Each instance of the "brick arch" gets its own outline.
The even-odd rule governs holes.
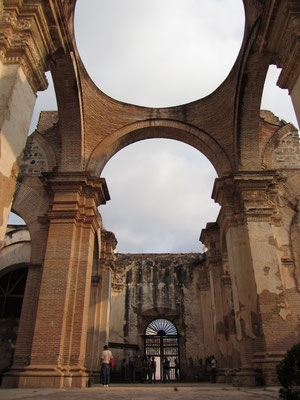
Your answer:
[[[157,119],[140,122],[129,125],[115,132],[103,140],[96,146],[91,155],[87,164],[87,170],[94,173],[96,176],[100,175],[105,165],[113,155],[123,148],[138,141],[153,138],[164,138],[177,140],[190,145],[205,155],[212,164],[217,172],[218,176],[222,176],[226,173],[229,173],[233,168],[229,158],[219,143],[209,134],[195,127],[179,122],[171,120],[161,120]]]
[[[46,247],[47,233],[47,226],[41,217],[46,216],[49,208],[49,198],[39,178],[35,176],[30,176],[22,182],[18,182],[12,207],[12,211],[21,217],[25,222],[29,231],[31,239],[31,253],[30,262],[33,264],[42,264]]]
[[[263,150],[262,157],[262,164],[264,169],[267,169],[278,168],[278,166],[274,166],[273,163],[273,151],[280,146],[280,142],[284,137],[286,135],[291,132],[297,132],[296,128],[291,124],[290,123],[276,130],[266,144]]]

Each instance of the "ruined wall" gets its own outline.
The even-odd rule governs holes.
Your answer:
[[[205,348],[203,326],[203,320],[200,288],[201,280],[201,272],[205,266],[205,255],[201,254],[136,254],[126,255],[118,254],[113,277],[110,328],[110,342],[123,343],[130,345],[138,344],[140,356],[144,353],[144,341],[143,337],[146,327],[150,321],[156,318],[167,318],[175,324],[181,337],[180,342],[180,361],[185,377],[192,379],[196,377],[200,359],[204,359],[213,350]],[[116,363],[120,363],[123,357],[134,356],[133,350],[126,349],[114,350]],[[210,318],[211,310],[207,309],[206,318]]]

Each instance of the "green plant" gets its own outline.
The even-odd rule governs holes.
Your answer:
[[[280,390],[280,397],[287,400],[300,400],[300,343],[291,348],[288,352],[284,359],[277,365],[277,371],[278,379],[282,387]]]

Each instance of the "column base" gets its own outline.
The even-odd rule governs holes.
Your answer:
[[[33,365],[22,368],[16,368],[13,366],[8,372],[3,375],[2,382],[2,388],[83,388],[87,387],[88,377],[85,368],[75,368],[66,370],[62,368],[50,366],[36,366]]]
[[[253,368],[242,368],[241,370],[235,373],[233,373],[232,378],[232,382],[233,386],[243,386],[254,387],[256,386],[256,382],[255,375]]]
[[[286,354],[283,350],[278,352],[267,352],[255,353],[253,356],[253,365],[257,376],[262,380],[264,385],[271,386],[275,386],[279,385],[276,367]]]

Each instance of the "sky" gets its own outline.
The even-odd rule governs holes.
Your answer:
[[[75,30],[77,46],[89,74],[99,88],[109,96],[124,102],[151,107],[166,107],[187,103],[206,96],[216,89],[227,76],[236,58],[242,42],[244,25],[244,13],[242,0],[77,0],[75,19]],[[114,232],[118,241],[117,251],[124,253],[151,253],[200,252],[204,249],[198,238],[206,223],[215,221],[220,207],[210,198],[216,173],[209,161],[198,151],[184,143],[161,139],[152,139],[135,143],[121,150],[106,165],[102,174],[106,179],[111,199],[100,211],[106,229]],[[280,118],[292,123],[298,127],[295,115],[287,90],[278,89],[276,83],[280,70],[271,65],[266,81],[261,108],[270,110]],[[30,131],[34,131],[40,110],[56,110],[56,102],[51,76],[48,72],[49,89],[38,94]]]

